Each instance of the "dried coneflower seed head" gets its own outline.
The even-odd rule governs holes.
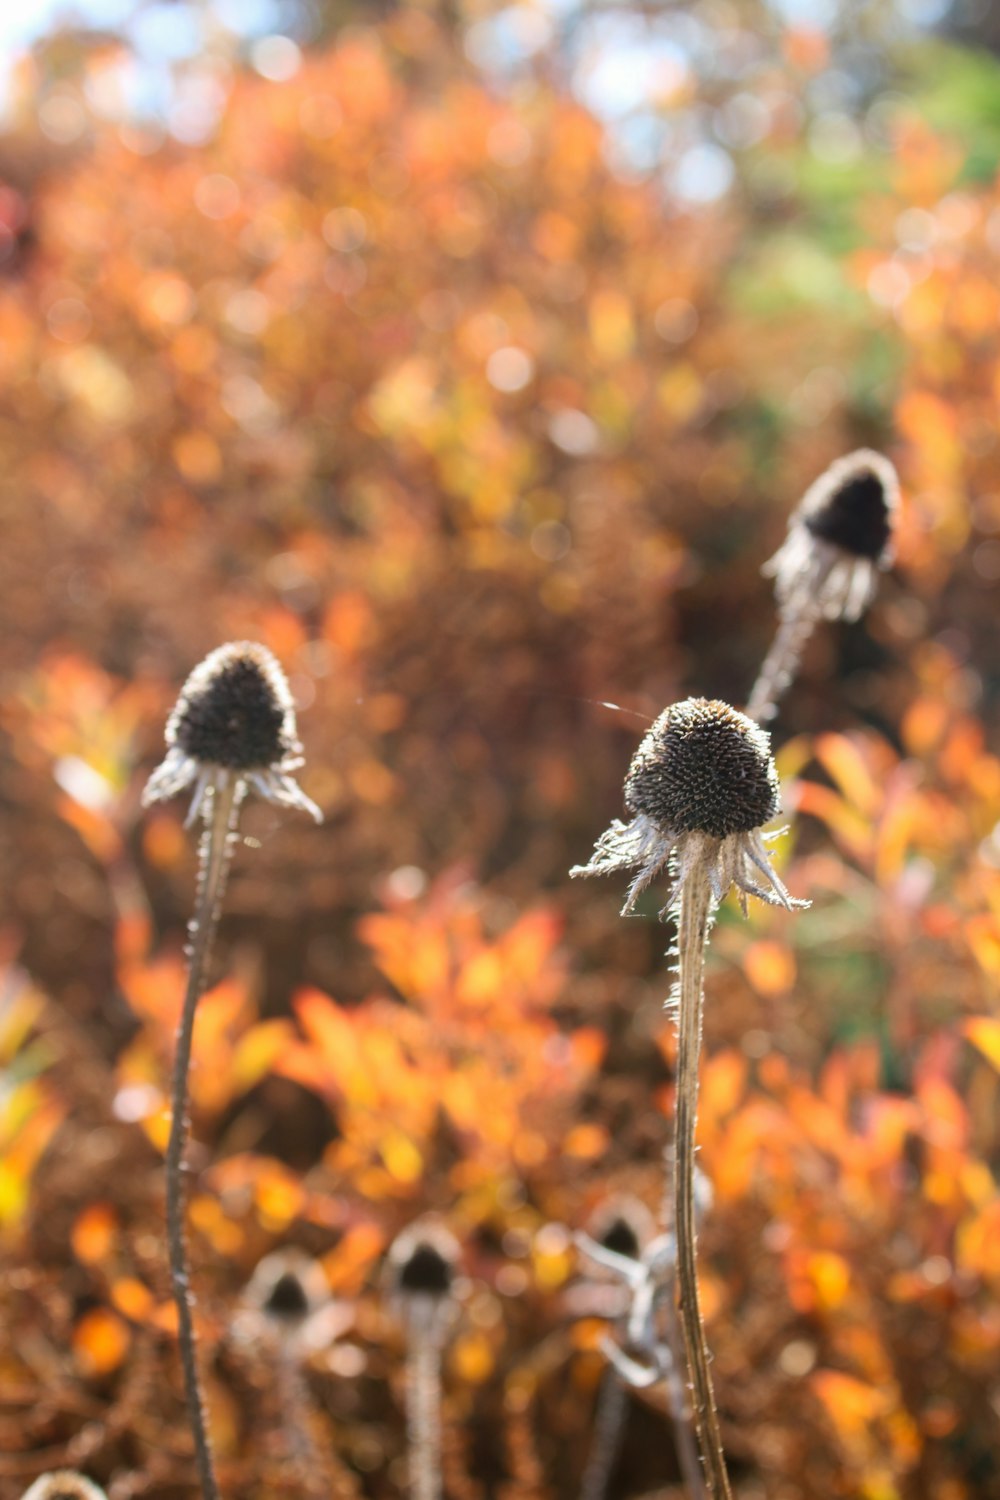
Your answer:
[[[187,823],[189,827],[203,811],[207,815],[215,794],[235,785],[238,801],[249,787],[273,804],[300,809],[322,822],[321,810],[307,797],[289,773],[302,764],[293,703],[286,678],[272,653],[256,642],[228,643],[209,654],[189,675],[166,726],[167,755],[150,777],[143,793],[144,806],[166,800],[189,787],[194,787]]]
[[[446,1296],[450,1291],[453,1279],[453,1267],[437,1248],[425,1241],[415,1245],[407,1260],[399,1267],[397,1284],[400,1291],[406,1293],[417,1293],[435,1296]]]
[[[228,643],[209,654],[188,676],[167,726],[166,741],[194,760],[239,772],[279,765],[298,750],[294,709],[288,685],[278,662],[267,648],[255,642]]]
[[[84,1476],[74,1471],[64,1470],[43,1475],[38,1478],[23,1495],[22,1500],[106,1500],[104,1491]]]
[[[298,1249],[291,1248],[270,1253],[259,1262],[245,1290],[245,1300],[272,1323],[289,1327],[302,1322],[330,1297],[329,1285],[321,1264]]]
[[[634,1225],[625,1217],[619,1214],[614,1217],[599,1237],[599,1242],[607,1249],[624,1256],[637,1260],[641,1252],[641,1244]]]
[[[815,483],[805,497],[800,512],[801,521],[810,533],[852,555],[881,564],[892,539],[893,517],[898,501],[898,481],[892,465],[882,456],[870,450],[860,450],[833,464]]]
[[[289,1270],[278,1278],[264,1304],[263,1310],[270,1315],[279,1318],[296,1318],[305,1315],[309,1309],[309,1300],[304,1287],[299,1277]]]
[[[392,1291],[405,1298],[412,1297],[442,1299],[449,1297],[453,1289],[459,1252],[458,1243],[441,1224],[425,1222],[410,1226],[397,1237],[389,1251],[389,1283]]]
[[[653,824],[674,833],[699,832],[720,838],[757,829],[774,817],[780,807],[779,785],[766,734],[750,719],[721,701],[692,698],[674,705],[661,714],[644,738],[630,766],[625,783],[625,804],[632,813],[645,815]]]
[[[655,1221],[644,1203],[632,1194],[620,1194],[606,1200],[591,1214],[587,1227],[587,1233],[592,1240],[614,1253],[638,1260],[644,1246],[656,1233]]]
[[[760,831],[780,808],[780,789],[767,735],[750,717],[719,701],[692,698],[668,708],[649,729],[633,759],[625,781],[625,802],[631,816],[627,824],[615,819],[598,840],[589,862],[570,871],[574,877],[633,871],[622,914],[633,911],[638,896],[670,865],[673,879],[663,918],[675,907],[688,880],[697,869],[707,878],[714,899],[719,902],[734,885],[745,911],[747,894],[791,910],[796,905],[774,870],[765,844],[774,836]]]

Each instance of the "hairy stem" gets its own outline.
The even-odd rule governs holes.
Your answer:
[[[184,1220],[185,1202],[183,1161],[188,1135],[188,1080],[196,1006],[205,986],[206,973],[230,860],[243,783],[233,777],[225,787],[216,789],[206,810],[206,825],[201,844],[198,891],[194,915],[191,923],[188,979],[177,1036],[171,1091],[172,1120],[165,1162],[168,1246],[172,1287],[178,1315],[178,1339],[197,1468],[203,1500],[220,1500],[198,1371]]]
[[[664,1151],[664,1192],[661,1214],[666,1232],[673,1236],[675,1249],[669,1295],[663,1299],[663,1337],[670,1355],[670,1362],[666,1380],[668,1403],[674,1426],[675,1444],[680,1470],[688,1491],[688,1500],[705,1500],[704,1480],[692,1420],[692,1412],[684,1377],[687,1366],[686,1351],[676,1303],[677,1256],[676,1251],[675,1210],[676,1148],[671,1144]]]
[[[432,1315],[431,1319],[415,1318],[411,1320],[406,1379],[407,1426],[409,1452],[411,1500],[441,1500],[441,1350],[439,1333]]]
[[[781,618],[774,640],[752,689],[745,713],[762,725],[768,722],[776,715],[779,700],[794,680],[805,647],[819,618],[811,601],[794,609]]]
[[[313,1500],[360,1500],[360,1490],[356,1481],[332,1447],[321,1451],[312,1433],[313,1408],[306,1379],[303,1374],[298,1353],[279,1340],[274,1355],[277,1365],[277,1384],[283,1418],[283,1428],[288,1440],[290,1462],[304,1494]]]
[[[628,1400],[626,1389],[615,1372],[609,1368],[603,1374],[594,1418],[593,1439],[581,1483],[580,1500],[604,1500],[620,1448]]]
[[[689,1500],[705,1500],[705,1484],[692,1422],[692,1414],[682,1373],[685,1367],[685,1348],[675,1306],[672,1300],[667,1305],[665,1338],[672,1355],[672,1363],[667,1379],[668,1396],[673,1421],[675,1442],[679,1466],[688,1492]]]
[[[695,1184],[694,1177],[699,1055],[701,1038],[705,946],[712,913],[713,901],[703,861],[699,860],[682,886],[678,924],[679,992],[676,1126],[675,1215],[677,1246],[678,1295],[693,1401],[693,1412],[710,1500],[731,1500],[699,1301],[696,1264]]]

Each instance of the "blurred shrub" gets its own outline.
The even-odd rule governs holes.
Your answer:
[[[961,146],[904,109],[885,148],[836,171],[795,124],[795,89],[825,64],[801,33],[769,74],[770,125],[726,203],[679,207],[656,181],[612,170],[606,132],[541,76],[505,95],[476,78],[444,30],[403,11],[313,57],[281,84],[239,73],[217,137],[191,148],[99,127],[90,148],[18,185],[34,238],[0,282],[0,364],[9,400],[0,416],[3,882],[24,965],[60,1003],[19,988],[0,1026],[0,1226],[15,1273],[0,1290],[3,1481],[21,1481],[39,1451],[129,1475],[166,1500],[186,1485],[158,1197],[164,1090],[193,863],[179,808],[137,822],[138,793],[178,681],[220,639],[259,636],[290,670],[309,756],[303,783],[329,814],[318,833],[249,804],[222,943],[227,975],[202,1002],[192,1098],[203,1156],[190,1210],[219,1448],[240,1493],[279,1493],[283,1435],[262,1362],[234,1334],[241,1288],[262,1253],[290,1240],[319,1255],[343,1310],[343,1336],[308,1362],[317,1435],[344,1457],[343,1493],[395,1494],[403,1424],[390,1396],[401,1353],[378,1305],[376,1260],[404,1221],[428,1207],[448,1212],[464,1243],[464,1314],[446,1370],[453,1492],[574,1493],[607,1302],[575,1272],[569,1231],[622,1187],[659,1208],[673,1058],[660,927],[619,922],[613,889],[569,887],[564,873],[618,808],[620,778],[643,719],[686,691],[744,695],[773,624],[759,570],[804,484],[857,439],[881,442],[893,406],[907,497],[901,551],[907,591],[891,584],[865,627],[816,639],[779,754],[796,820],[792,886],[815,903],[792,927],[774,912],[720,913],[710,980],[702,1137],[717,1200],[705,1230],[705,1297],[728,1447],[747,1494],[976,1499],[996,1483],[995,1429],[1000,768],[986,733],[995,716],[994,603],[1000,518],[990,476],[996,391],[995,190]],[[629,1495],[670,1477],[663,1411],[655,1399],[636,1410],[619,1480]]]

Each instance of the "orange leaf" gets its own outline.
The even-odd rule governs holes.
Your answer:
[[[795,956],[786,945],[770,940],[759,940],[749,944],[744,952],[743,963],[748,978],[755,989],[763,996],[772,997],[788,993],[794,985],[796,974]]]
[[[961,1028],[983,1055],[996,1069],[1000,1072],[1000,1020],[990,1017],[976,1017],[965,1022]]]
[[[804,781],[797,784],[796,799],[798,810],[812,815],[825,823],[849,854],[862,861],[867,861],[871,856],[873,845],[873,834],[868,820],[830,788]]]
[[[131,1339],[129,1328],[114,1312],[98,1307],[85,1314],[74,1329],[72,1342],[74,1354],[78,1365],[86,1376],[103,1376],[118,1368],[127,1354]]]
[[[743,1054],[733,1049],[727,1049],[709,1058],[704,1067],[701,1086],[701,1102],[703,1118],[706,1124],[715,1124],[734,1110],[742,1099],[745,1091],[748,1068],[748,1062]]]
[[[111,1300],[119,1312],[134,1322],[144,1322],[150,1315],[154,1306],[153,1295],[145,1284],[133,1277],[126,1277],[115,1281],[111,1288]]]
[[[838,1434],[842,1439],[855,1440],[866,1435],[872,1422],[885,1413],[890,1399],[884,1391],[845,1374],[829,1370],[822,1370],[814,1373],[810,1380],[813,1388],[823,1404]]]
[[[71,1242],[76,1258],[85,1264],[98,1264],[106,1260],[112,1251],[118,1228],[117,1214],[109,1203],[98,1203],[88,1207],[79,1214],[71,1230]]]
[[[882,791],[871,772],[858,745],[846,736],[837,734],[823,734],[817,739],[815,749],[816,757],[837,785],[844,797],[859,811],[871,819],[875,816],[882,802]]]

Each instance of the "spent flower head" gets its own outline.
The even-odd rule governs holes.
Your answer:
[[[293,1247],[269,1253],[258,1263],[244,1291],[244,1300],[273,1325],[289,1329],[299,1325],[330,1300],[329,1284],[321,1264],[302,1251]]]
[[[734,884],[745,911],[747,893],[789,909],[807,904],[793,900],[771,865],[767,850],[760,830],[780,809],[780,792],[767,734],[751,719],[721,701],[691,697],[665,710],[647,732],[629,767],[624,786],[626,808],[632,816],[627,824],[616,819],[600,838],[588,864],[571,869],[571,877],[635,870],[622,913],[633,911],[637,897],[668,865],[674,878],[669,897],[661,915],[667,915],[694,867],[703,861],[713,895],[718,902]]]
[[[232,1325],[238,1337],[276,1347],[297,1360],[327,1347],[350,1327],[354,1317],[353,1307],[345,1301],[334,1299],[322,1264],[297,1247],[288,1247],[266,1254],[257,1265],[242,1293],[242,1306]]]
[[[656,1235],[656,1227],[654,1217],[642,1201],[631,1194],[621,1194],[608,1199],[599,1205],[590,1217],[586,1232],[591,1240],[618,1255],[638,1259],[645,1244]]]
[[[891,461],[871,450],[860,449],[836,461],[812,484],[789,519],[787,537],[779,550],[764,567],[764,573],[774,577],[778,603],[783,615],[808,610],[830,619],[857,620],[875,596],[879,573],[892,565],[894,530],[899,503],[899,480]]]
[[[79,1472],[67,1470],[60,1470],[41,1475],[22,1496],[22,1500],[106,1500],[105,1492]]]
[[[227,786],[231,778],[273,803],[308,811],[318,822],[323,820],[320,811],[288,773],[303,764],[290,688],[278,661],[265,646],[250,641],[225,644],[209,654],[188,676],[166,725],[167,755],[149,779],[143,794],[143,805],[167,799],[192,786],[195,790],[185,826],[190,826],[206,804],[206,795]]]
[[[432,1220],[421,1220],[407,1227],[395,1239],[389,1249],[387,1270],[389,1290],[402,1299],[421,1298],[441,1300],[451,1297],[460,1252],[457,1241],[444,1226]]]

